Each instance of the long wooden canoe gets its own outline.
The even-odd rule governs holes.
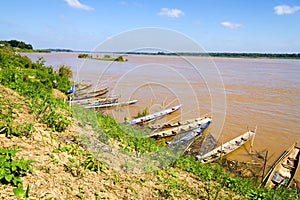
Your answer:
[[[295,175],[300,167],[300,141],[298,141],[298,143],[293,144],[290,148],[283,152],[283,153],[275,162],[269,170],[264,178],[261,184],[267,187],[279,187],[284,186],[288,187],[290,186]]]
[[[171,146],[177,146],[182,144],[186,144],[188,143],[198,136],[210,125],[211,121],[205,121],[207,122],[203,123],[196,128],[191,130],[187,132],[183,135],[176,138],[170,142],[168,142],[168,145]]]
[[[209,117],[204,117],[199,120],[195,121],[194,122],[189,124],[183,125],[176,127],[165,130],[159,132],[155,132],[149,135],[148,137],[157,138],[155,139],[166,137],[174,136],[184,132],[186,132],[190,130],[195,129],[203,124],[208,123],[206,122],[210,122],[213,120]]]
[[[102,96],[107,93],[108,93],[108,90],[106,90],[101,92],[100,92],[87,95],[77,96],[75,96],[74,100],[80,100],[93,98],[97,97]]]
[[[100,93],[104,91],[109,90],[109,88],[107,87],[99,89],[96,90],[94,90],[84,91],[86,90],[77,92],[75,94],[79,96],[82,96],[91,94]]]
[[[106,97],[98,97],[86,99],[76,100],[72,100],[71,103],[75,103],[81,105],[95,105],[102,102],[111,101],[111,103],[116,103],[118,101],[119,97],[120,96],[110,96]]]
[[[145,123],[143,122],[148,122],[152,120],[160,118],[168,114],[170,114],[178,110],[182,107],[182,104],[180,104],[180,105],[172,107],[173,108],[169,108],[158,112],[151,114],[138,118],[129,121],[126,123],[132,124],[130,125]]]
[[[113,103],[109,103],[97,105],[89,105],[83,107],[90,109],[95,108],[104,108],[113,107],[120,106],[131,105],[137,103],[138,100],[130,100],[132,101],[123,102]]]
[[[199,121],[203,120],[203,118],[208,116],[208,114],[207,114],[200,117],[199,117],[191,119],[181,121],[173,122],[175,123],[170,123],[158,124],[150,125],[147,127],[153,130],[169,128],[177,127],[180,126],[185,125],[198,123]]]
[[[250,131],[250,130],[245,133],[227,142],[222,145],[203,155],[197,155],[196,157],[203,163],[209,163],[214,161],[234,151],[243,145],[248,141],[249,141],[254,137],[255,133],[254,131]]]
[[[76,91],[80,91],[85,90],[93,86],[91,85],[93,84],[84,84],[81,86],[76,86]]]

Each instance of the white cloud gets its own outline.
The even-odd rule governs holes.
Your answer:
[[[287,5],[279,5],[274,7],[274,11],[277,15],[292,14],[293,14],[300,10],[300,6],[296,6],[292,7]]]
[[[238,24],[226,21],[225,21],[221,23],[222,26],[227,27],[233,29],[242,27],[242,24]]]
[[[161,16],[166,16],[176,18],[180,17],[184,15],[184,12],[179,9],[178,9],[162,8],[160,12],[157,14]]]
[[[65,0],[70,7],[75,8],[86,10],[93,10],[93,8],[89,6],[83,4],[78,1],[80,0]]]

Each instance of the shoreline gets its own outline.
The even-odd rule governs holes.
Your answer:
[[[296,53],[294,54],[299,56],[295,58],[293,57],[279,57],[259,56],[255,57],[249,56],[222,56],[206,55],[211,53],[204,53],[204,55],[189,55],[183,54],[181,55],[180,53],[176,55],[172,54],[163,54],[165,55],[159,54],[137,53],[117,52],[97,52],[77,51],[69,51],[71,52],[63,51],[51,51],[49,52],[19,52],[17,53],[24,54],[46,54],[44,55],[51,54],[71,54],[78,55],[84,53],[86,53],[94,55],[120,55],[128,57],[134,56],[138,56],[138,57],[142,56],[149,57],[153,56],[162,57],[189,57],[193,58],[218,59],[218,58],[223,59],[250,59],[257,60],[255,59],[264,60],[289,60],[300,61],[300,53],[296,54]],[[273,54],[276,55],[282,55],[280,54]],[[291,55],[289,54],[282,54],[285,55]],[[264,53],[261,54],[264,55]]]

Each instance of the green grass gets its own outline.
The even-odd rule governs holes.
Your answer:
[[[13,89],[21,95],[25,97],[25,103],[35,115],[37,120],[48,125],[48,127],[60,132],[66,129],[70,124],[70,120],[67,112],[59,113],[60,109],[67,110],[68,108],[66,104],[61,100],[52,98],[52,85],[54,80],[56,80],[58,84],[58,89],[66,93],[72,83],[69,81],[70,75],[66,73],[65,74],[61,74],[53,70],[53,68],[44,66],[44,61],[40,58],[37,62],[33,63],[28,57],[13,53],[11,49],[7,48],[0,48],[0,84],[6,87]],[[4,107],[9,107],[6,112],[1,113],[0,126],[0,132],[4,133],[8,136],[12,135],[19,136],[31,133],[32,125],[28,124],[24,124],[17,128],[13,123],[12,111],[13,106],[6,102],[0,101],[0,110]],[[21,132],[28,132],[26,133],[19,133]]]

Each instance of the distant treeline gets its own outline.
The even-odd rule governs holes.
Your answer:
[[[57,49],[59,48],[55,49],[51,48],[50,49],[46,49],[46,50],[56,52],[74,52],[72,50],[68,49]]]
[[[201,56],[206,57],[204,56],[219,57],[223,57],[242,58],[273,58],[292,59],[300,59],[300,53],[285,54],[269,53],[197,53],[185,52],[171,53],[159,52],[155,53],[147,52],[126,52],[126,54],[148,55],[162,55],[185,56]]]
[[[14,51],[19,52],[35,52],[44,53],[48,53],[51,51],[47,50],[33,49],[33,46],[30,44],[26,44],[25,42],[16,40],[0,40],[0,49],[1,47],[8,48],[12,48]]]
[[[2,44],[2,46],[9,46],[14,48],[27,49],[33,49],[32,45],[30,44],[26,44],[25,42],[16,40],[2,40],[1,39],[0,44]]]

